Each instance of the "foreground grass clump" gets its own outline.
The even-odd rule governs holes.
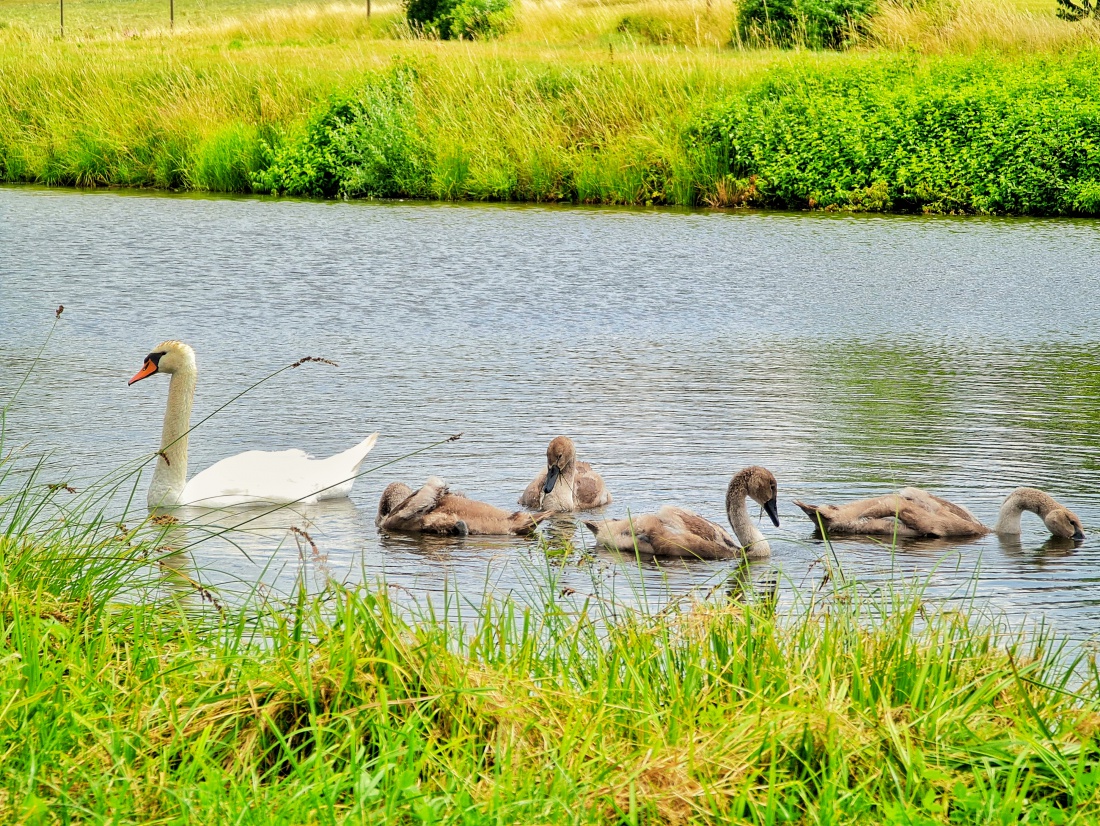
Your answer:
[[[49,823],[776,823],[1090,823],[1100,812],[1100,693],[1092,661],[1069,661],[1052,639],[1014,637],[959,613],[933,611],[914,593],[896,598],[834,593],[783,617],[769,607],[720,598],[654,614],[576,615],[557,602],[552,582],[538,611],[492,600],[462,623],[393,604],[385,591],[333,588],[321,595],[225,606],[186,573],[171,548],[177,525],[145,525],[118,535],[109,521],[63,503],[66,491],[32,479],[0,502],[0,759],[0,814],[6,822]]]

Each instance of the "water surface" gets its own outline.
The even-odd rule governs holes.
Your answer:
[[[289,587],[302,572],[310,582],[384,580],[419,598],[454,591],[476,601],[486,589],[538,601],[547,570],[580,594],[655,603],[722,584],[733,563],[641,565],[602,554],[583,565],[548,560],[535,544],[516,540],[426,540],[379,536],[372,522],[378,495],[388,481],[442,475],[467,493],[509,509],[541,464],[548,439],[565,432],[602,472],[615,497],[611,517],[677,503],[719,520],[728,477],[745,464],[765,464],[780,480],[781,529],[763,523],[775,555],[749,572],[757,580],[777,579],[786,598],[820,579],[824,547],[791,499],[832,503],[916,484],[958,501],[992,524],[1002,498],[1017,484],[1044,487],[1083,517],[1089,537],[1079,548],[1050,542],[1039,521],[1026,516],[1020,542],[923,543],[892,550],[877,541],[847,540],[833,549],[844,573],[873,583],[927,577],[933,597],[956,598],[969,588],[991,607],[1045,622],[1080,641],[1091,637],[1100,613],[1100,373],[1099,230],[1089,221],[719,213],[544,207],[292,202],[0,188],[0,400],[9,398],[48,335],[58,303],[67,309],[8,417],[7,446],[50,455],[48,476],[79,487],[157,448],[167,381],[125,385],[154,343],[176,337],[194,345],[201,365],[195,420],[275,369],[308,354],[334,359],[340,368],[310,365],[283,374],[234,403],[191,437],[191,472],[241,450],[300,447],[320,456],[342,450],[377,428],[383,434],[370,459],[381,465],[460,431],[463,437],[360,479],[349,502],[259,518],[233,545],[190,529],[190,564],[204,579]],[[286,534],[291,523],[311,531],[321,557]],[[574,541],[592,544],[583,528]]]

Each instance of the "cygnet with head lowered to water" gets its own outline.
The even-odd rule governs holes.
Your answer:
[[[1011,492],[1001,506],[997,523],[992,529],[984,525],[967,509],[918,488],[906,487],[894,493],[839,505],[813,505],[801,502],[795,502],[819,528],[828,534],[843,535],[870,535],[912,537],[975,537],[993,533],[1004,535],[1018,535],[1021,531],[1021,517],[1024,512],[1036,513],[1053,536],[1081,540],[1086,537],[1079,517],[1048,494],[1035,488],[1021,487]]]

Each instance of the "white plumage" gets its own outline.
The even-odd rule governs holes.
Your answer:
[[[171,377],[158,462],[147,494],[150,508],[188,505],[214,508],[227,506],[302,503],[309,504],[348,496],[360,467],[377,440],[379,433],[374,433],[350,449],[325,459],[316,459],[301,450],[267,451],[252,450],[221,460],[187,481],[187,455],[191,413],[197,373],[193,349],[180,341],[166,341],[156,346],[146,358],[142,369],[129,381],[130,385],[156,373],[168,373]]]
[[[247,504],[284,504],[295,502],[310,504],[325,500],[343,498],[349,495],[360,466],[378,438],[376,432],[353,448],[325,459],[316,459],[299,449],[280,451],[248,451],[221,460],[189,479],[180,496],[178,504],[208,507],[223,507]]]

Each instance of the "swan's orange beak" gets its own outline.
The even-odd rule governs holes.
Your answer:
[[[159,366],[152,359],[146,358],[141,370],[132,377],[128,382],[128,386],[149,376],[157,372]]]

